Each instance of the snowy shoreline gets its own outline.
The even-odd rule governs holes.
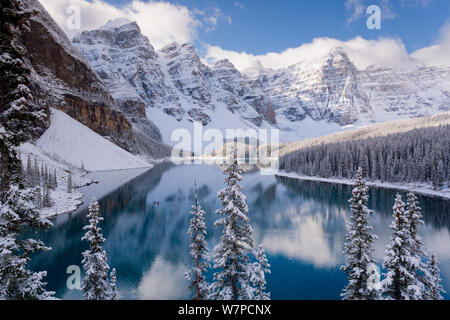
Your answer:
[[[411,191],[417,195],[432,197],[436,197],[441,198],[445,200],[450,200],[450,189],[448,188],[438,191],[433,190],[430,185],[422,184],[404,183],[400,184],[390,183],[385,183],[377,181],[366,181],[366,185],[370,187],[376,187],[380,188],[397,190],[402,191]],[[325,178],[315,177],[300,175],[296,173],[292,172],[279,171],[274,175],[278,176],[292,178],[300,180],[322,182],[335,184],[354,185],[354,180],[348,179]]]
[[[104,189],[108,189],[106,185],[110,184],[109,189],[119,187],[121,182],[126,181],[127,170],[150,170],[154,166],[149,159],[142,159],[119,147],[61,111],[51,108],[51,125],[37,141],[25,143],[19,147],[24,170],[32,181],[30,187],[38,187],[45,189],[47,171],[55,175],[55,186],[47,189],[50,205],[39,204],[37,210],[42,216],[50,218],[76,211],[84,205],[85,189],[80,192],[80,188],[101,184]],[[89,178],[87,174],[103,171],[102,180]],[[120,181],[115,181],[107,176],[113,176],[121,176]],[[96,196],[101,196],[102,192],[97,192]],[[39,177],[35,180],[36,172]],[[69,189],[69,175],[71,180]],[[130,177],[135,175],[130,173]]]

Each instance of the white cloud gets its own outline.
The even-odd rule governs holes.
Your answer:
[[[216,46],[207,46],[206,59],[210,64],[222,59],[228,59],[241,71],[249,68],[256,67],[260,62],[264,67],[276,69],[284,68],[299,62],[325,56],[332,49],[336,47],[342,47],[346,51],[350,58],[357,68],[362,69],[374,64],[380,65],[400,67],[408,65],[411,61],[409,56],[403,44],[400,40],[389,38],[380,38],[377,40],[367,40],[360,37],[357,37],[349,41],[345,41],[329,38],[316,38],[311,42],[295,48],[291,48],[279,53],[275,52],[271,52],[263,55],[254,55],[243,52],[228,51]]]
[[[235,6],[243,10],[245,9],[245,5],[243,3],[236,1],[234,3]]]
[[[347,19],[347,23],[351,23],[358,20],[364,16],[366,7],[364,5],[362,1],[363,0],[347,0],[345,3],[346,10],[352,12],[350,17]]]
[[[443,65],[450,66],[450,22],[447,22],[440,31],[440,35],[437,44],[432,46],[421,49],[413,52],[411,56],[423,62],[427,65],[432,66],[438,66]]]
[[[214,31],[219,23],[220,22],[224,22],[230,24],[232,23],[232,18],[229,16],[223,13],[219,8],[215,7],[208,10],[206,11],[208,12],[203,11],[199,11],[203,17],[203,21],[205,26],[206,26],[205,30],[206,32],[210,32]]]
[[[195,37],[198,29],[201,24],[194,14],[186,7],[179,5],[175,5],[168,2],[163,2],[134,0],[124,6],[119,8],[104,1],[100,0],[86,1],[88,0],[40,0],[45,7],[56,21],[70,37],[76,34],[79,30],[71,30],[67,28],[67,20],[69,16],[66,12],[67,8],[71,5],[77,5],[81,10],[81,30],[89,29],[94,29],[106,24],[108,20],[123,17],[138,23],[144,35],[148,37],[155,48],[159,48],[173,41],[182,42],[192,41]]]
[[[333,242],[329,242],[327,233],[324,229],[325,224],[322,216],[299,216],[298,209],[294,209],[290,212],[297,212],[297,215],[292,217],[292,228],[288,230],[274,230],[269,234],[265,235],[261,242],[263,246],[269,253],[276,254],[281,254],[293,259],[304,261],[310,263],[319,268],[329,267],[333,267],[339,264],[340,260],[340,249],[343,245],[341,241],[337,240]]]
[[[150,269],[143,277],[139,285],[138,290],[139,298],[145,300],[168,300],[187,299],[189,295],[189,290],[186,285],[186,281],[183,274],[187,271],[186,267],[180,265],[175,266],[158,256],[153,263]]]

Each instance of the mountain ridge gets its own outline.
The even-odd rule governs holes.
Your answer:
[[[199,121],[206,127],[210,126],[216,116],[216,110],[224,105],[226,110],[242,120],[244,128],[276,128],[281,130],[281,139],[291,141],[315,136],[311,131],[315,126],[320,127],[319,134],[336,132],[347,126],[357,126],[397,119],[419,117],[450,110],[450,67],[428,67],[417,65],[408,69],[398,69],[376,66],[358,70],[349,58],[344,49],[339,47],[332,49],[328,55],[308,61],[303,61],[282,69],[266,69],[261,65],[255,70],[240,72],[228,59],[220,60],[210,66],[203,63],[192,43],[171,43],[156,51],[134,22],[121,21],[117,23],[110,21],[111,26],[83,32],[73,39],[73,43],[99,74],[116,99],[124,99],[127,94],[140,103],[144,102],[147,116],[152,115],[172,123],[168,126],[173,129],[187,125],[181,123]],[[120,83],[131,90],[125,94],[118,88]],[[167,144],[168,134],[163,134],[163,139]],[[110,39],[123,39],[112,43]]]

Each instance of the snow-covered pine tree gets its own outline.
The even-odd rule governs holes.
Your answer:
[[[434,169],[433,177],[433,181],[432,181],[434,189],[436,190],[440,190],[443,188],[444,178],[444,166],[442,160],[439,160]]]
[[[101,233],[101,229],[97,226],[104,219],[100,217],[99,206],[97,199],[93,198],[89,207],[89,212],[87,216],[89,219],[89,224],[82,229],[86,230],[86,234],[81,239],[90,242],[90,249],[83,252],[83,258],[82,262],[85,273],[85,278],[83,279],[82,286],[83,298],[86,300],[109,300],[110,296],[108,278],[109,267],[107,261],[107,255],[102,246],[105,240]]]
[[[218,196],[222,203],[222,207],[215,212],[223,216],[215,222],[215,226],[224,228],[223,229],[220,241],[214,249],[213,258],[215,272],[212,287],[212,299],[221,300],[253,300],[254,290],[251,284],[249,270],[252,266],[248,254],[254,249],[253,230],[249,223],[248,213],[249,209],[246,203],[246,197],[242,192],[242,187],[238,183],[243,179],[241,175],[244,171],[241,164],[238,159],[235,151],[234,155],[224,172],[227,176],[225,182],[227,187],[218,192]]]
[[[0,12],[0,70],[3,70],[0,74],[0,192],[7,192],[12,184],[22,186],[22,164],[17,155],[16,147],[29,139],[37,127],[37,123],[43,120],[44,116],[39,107],[31,104],[31,93],[29,87],[30,68],[24,63],[25,51],[20,41],[20,31],[29,27],[29,17],[33,14],[25,9],[21,0],[2,1],[2,8]]]
[[[421,279],[426,272],[426,265],[422,262],[422,257],[427,255],[424,250],[423,245],[423,241],[419,233],[419,228],[423,223],[421,209],[414,193],[410,192],[407,196],[407,205],[405,214],[408,220],[410,233],[410,256],[409,265],[411,274],[414,275],[414,280],[416,283],[411,285],[410,290],[411,290],[410,299],[421,300],[425,297],[424,296],[425,285]]]
[[[54,293],[45,291],[45,283],[42,281],[47,272],[33,272],[27,269],[31,254],[50,250],[41,241],[23,237],[23,233],[31,228],[37,230],[48,230],[51,226],[51,222],[43,218],[36,212],[32,202],[32,190],[25,190],[23,178],[22,164],[17,152],[17,147],[31,138],[33,134],[45,117],[40,107],[31,103],[32,96],[29,87],[30,70],[25,63],[25,51],[20,42],[20,31],[29,27],[29,17],[33,14],[25,9],[21,0],[2,1],[2,7],[0,11],[0,72],[0,298],[7,299],[44,299],[51,298]]]
[[[197,190],[197,185],[195,182],[195,201],[191,212],[192,216],[188,232],[190,239],[190,252],[193,262],[193,266],[191,270],[185,274],[186,279],[191,282],[189,287],[195,291],[193,300],[205,300],[209,298],[209,293],[210,286],[206,280],[205,273],[210,265],[209,262],[209,255],[205,238],[207,234],[205,219],[205,213],[199,204]]]
[[[40,185],[40,173],[37,158],[35,158],[34,161],[34,179],[33,177],[34,182],[34,186],[36,186]]]
[[[410,229],[408,218],[405,213],[405,205],[400,194],[397,194],[393,208],[393,221],[391,224],[392,233],[390,241],[385,250],[384,267],[387,271],[382,282],[382,292],[386,299],[401,300],[412,300],[410,286],[415,284],[415,276],[411,273],[409,261],[411,260]]]
[[[427,300],[443,300],[441,293],[445,293],[445,292],[441,284],[442,280],[440,276],[439,262],[438,258],[434,255],[432,255],[430,260],[427,265],[426,275],[426,279],[427,289],[428,289],[424,298]]]
[[[26,176],[26,180],[27,186],[31,187],[33,186],[33,182],[34,176],[32,165],[31,158],[30,154],[28,154],[27,159]]]
[[[49,220],[40,216],[32,202],[32,191],[21,189],[13,184],[8,191],[2,194],[2,200],[0,203],[0,299],[25,300],[51,299],[55,293],[44,290],[46,284],[43,280],[47,273],[44,271],[38,272],[34,272],[26,268],[33,254],[40,252],[44,252],[52,250],[45,246],[43,242],[35,239],[23,237],[24,232],[28,230],[47,230],[53,225]]]
[[[57,175],[56,168],[54,169],[53,178],[53,185],[54,189],[58,187],[57,179]]]
[[[43,200],[41,191],[41,187],[39,186],[38,186],[34,188],[33,198],[36,209],[39,209],[43,207]]]
[[[110,299],[113,300],[117,300],[118,295],[117,288],[117,283],[116,270],[114,267],[110,273]]]
[[[270,269],[270,265],[262,245],[258,245],[258,251],[256,254],[257,263],[256,261],[253,265],[253,269],[251,271],[251,281],[255,289],[254,300],[270,300],[270,292],[267,292],[266,285],[267,285],[266,276],[264,275],[271,273]]]
[[[44,191],[42,202],[42,206],[45,208],[49,208],[53,205],[52,204],[50,193],[50,189],[49,182],[45,182],[43,188],[43,193]]]
[[[69,171],[67,182],[67,193],[72,193],[73,191],[72,175],[71,171],[70,173]]]
[[[344,247],[344,252],[346,255],[346,264],[340,268],[347,274],[348,280],[348,284],[341,295],[344,300],[374,300],[379,299],[380,295],[377,289],[370,287],[370,266],[375,263],[374,252],[374,243],[377,237],[371,233],[372,228],[369,224],[369,217],[370,211],[367,206],[368,202],[368,189],[363,178],[363,171],[360,166],[357,171],[355,186],[352,192],[353,195],[349,202],[352,214],[348,224],[350,229],[346,237],[346,241]]]
[[[45,185],[46,179],[44,166],[44,162],[42,160],[41,165],[41,171],[40,169],[41,177],[41,181],[43,186]]]

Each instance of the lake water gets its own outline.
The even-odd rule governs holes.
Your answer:
[[[216,192],[223,187],[224,176],[221,170],[215,166],[193,165],[176,166],[168,163],[163,163],[133,179],[100,199],[101,214],[105,219],[100,226],[107,241],[104,246],[108,256],[109,266],[117,268],[118,288],[122,299],[191,299],[184,273],[190,266],[187,231],[190,218],[189,212],[193,202],[194,180],[198,182],[200,204],[207,213],[208,239],[211,250],[220,236],[220,230],[214,227],[213,223],[218,217],[215,210],[221,206]],[[342,288],[346,285],[346,277],[339,269],[344,260],[342,251],[349,215],[348,199],[351,195],[351,187],[317,182],[307,182],[283,177],[263,176],[256,172],[244,174],[242,184],[248,199],[251,223],[255,231],[256,243],[261,243],[267,251],[272,273],[268,277],[268,287],[273,299],[339,299]],[[69,290],[66,285],[68,265],[81,265],[81,253],[89,246],[80,240],[83,235],[83,226],[87,224],[86,208],[74,213],[55,218],[55,227],[49,232],[38,235],[54,250],[35,257],[32,267],[37,270],[48,270],[48,289],[56,291],[58,297],[66,299],[78,299],[82,296],[80,290]],[[448,201],[424,197],[419,197],[425,223],[421,230],[428,253],[435,253],[440,259],[444,289],[450,291],[450,205]],[[369,207],[375,211],[371,219],[375,234],[379,236],[376,246],[376,256],[380,266],[390,233],[391,211],[396,191],[371,188]],[[113,173],[104,172],[92,174],[93,178],[101,180]],[[81,191],[90,193],[88,187]]]

